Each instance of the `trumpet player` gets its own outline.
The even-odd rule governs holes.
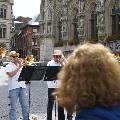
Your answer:
[[[53,106],[55,99],[52,95],[52,94],[57,86],[57,80],[53,80],[55,81],[47,81],[48,89],[48,98],[47,113],[47,120],[52,120],[52,114]],[[53,59],[48,62],[47,66],[62,66],[66,63],[64,62],[65,56],[64,58],[63,54],[61,50],[54,50],[54,51],[53,55],[52,53]],[[58,107],[58,120],[65,120],[64,110],[65,109],[59,106]]]
[[[21,105],[22,111],[23,120],[28,120],[28,111],[26,97],[27,97],[26,94],[26,88],[25,81],[22,81],[18,82],[18,79],[23,66],[23,61],[22,63],[21,59],[17,58],[19,57],[19,53],[16,53],[16,51],[11,51],[9,55],[11,60],[11,62],[7,65],[5,69],[6,69],[6,74],[8,75],[9,81],[9,91],[10,107],[9,116],[9,120],[16,120],[16,106],[18,98]]]

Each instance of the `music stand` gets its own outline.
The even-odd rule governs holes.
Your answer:
[[[45,72],[47,68],[47,66],[24,66],[22,69],[21,73],[19,77],[18,81],[27,81],[25,82],[34,81],[38,81],[42,80],[45,74]]]
[[[22,69],[21,73],[18,80],[20,83],[20,81],[24,81],[29,84],[29,88],[28,86],[29,92],[29,104],[28,113],[30,113],[30,81],[38,81],[43,80],[43,78],[45,74],[45,72],[47,68],[47,66],[24,66]],[[29,114],[28,116],[28,120],[29,120]]]
[[[57,75],[61,68],[61,66],[47,66],[45,74],[44,81],[50,81],[57,80]]]
[[[50,81],[57,80],[57,75],[61,68],[61,66],[47,66],[46,73],[45,71],[44,81]],[[55,96],[55,104],[54,102],[55,106],[55,120],[56,120],[56,106],[57,100]]]

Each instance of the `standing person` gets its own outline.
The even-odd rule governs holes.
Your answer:
[[[1,57],[0,60],[0,69],[1,67],[2,65],[3,67],[3,63]]]
[[[59,87],[53,95],[57,95],[59,104],[67,109],[67,111],[73,112],[77,111],[77,115],[76,120],[120,120],[120,66],[118,62],[113,56],[109,49],[100,44],[93,44],[87,43],[83,45],[82,45],[76,49],[73,53],[67,60],[68,62],[63,68],[58,75],[58,79],[62,81]]]
[[[28,110],[26,98],[27,97],[26,94],[26,88],[25,81],[22,81],[18,82],[18,79],[23,66],[22,62],[19,59],[18,61],[19,53],[16,53],[16,51],[11,51],[10,54],[11,62],[7,65],[5,69],[6,69],[6,74],[8,75],[9,81],[9,91],[10,107],[11,107],[9,113],[9,120],[16,120],[16,108],[17,100],[19,99],[20,104],[22,109],[22,112],[23,120],[28,120],[29,115]]]
[[[48,98],[47,113],[47,120],[52,120],[52,114],[53,106],[55,99],[54,95],[53,97],[52,94],[54,91],[54,90],[57,86],[57,80],[53,80],[55,81],[47,81],[48,89]],[[53,57],[53,59],[52,60],[48,62],[47,66],[63,66],[64,64],[64,63],[61,58],[62,58],[63,55],[61,50],[54,50]],[[58,106],[58,120],[65,120],[64,111],[64,109],[62,107]]]
[[[0,47],[0,69],[2,65],[3,67],[3,63],[2,59],[5,55],[6,54],[6,50],[4,48]]]

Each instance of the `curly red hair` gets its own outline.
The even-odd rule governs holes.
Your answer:
[[[67,60],[68,62],[62,69],[59,73],[58,75],[58,79],[62,81],[59,87],[53,95],[57,95],[59,104],[67,109],[67,111],[74,111],[79,110],[82,108],[87,108],[99,105],[107,107],[108,106],[112,106],[120,101],[120,69],[119,64],[113,56],[109,49],[100,44],[95,44],[87,43],[83,45],[82,45],[75,50]]]

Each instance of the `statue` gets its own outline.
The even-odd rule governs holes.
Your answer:
[[[79,23],[79,27],[82,28],[84,27],[84,20],[85,19],[81,18]]]
[[[80,12],[84,12],[84,9],[85,5],[84,0],[79,0],[79,10]]]

